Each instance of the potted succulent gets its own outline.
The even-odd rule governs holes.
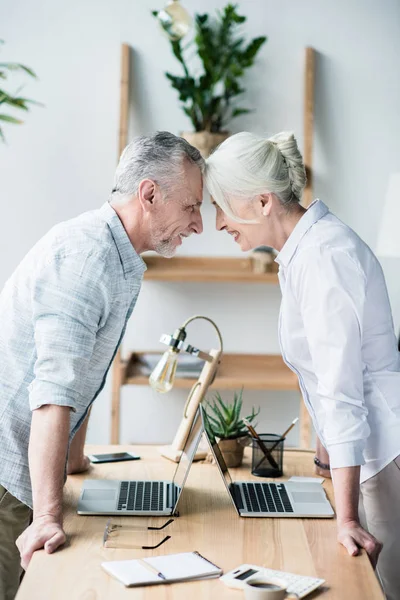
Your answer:
[[[29,109],[29,104],[35,104],[39,105],[39,103],[29,99],[20,96],[18,91],[14,94],[1,89],[0,90],[0,111],[11,107],[13,109],[28,111]],[[18,71],[22,71],[34,78],[36,78],[35,74],[30,68],[18,63],[6,62],[8,63],[0,63],[0,79],[6,80],[9,74]],[[23,124],[22,120],[11,115],[0,112],[0,140],[5,141],[5,137],[1,125],[2,122],[17,124]],[[3,40],[0,40],[0,45],[4,43]]]
[[[236,5],[228,4],[222,11],[218,11],[216,17],[211,19],[208,14],[196,14],[194,18],[195,30],[194,39],[183,48],[181,40],[169,35],[172,50],[183,70],[183,75],[174,75],[167,72],[166,77],[170,80],[172,87],[178,91],[183,110],[192,123],[195,132],[182,132],[181,135],[201,151],[204,157],[208,156],[212,150],[229,136],[226,127],[231,120],[242,114],[249,113],[249,109],[237,105],[236,101],[245,91],[241,83],[245,71],[253,65],[257,54],[267,38],[263,35],[246,43],[240,26],[246,21],[246,17],[238,14]],[[202,66],[199,73],[188,65],[188,52],[193,54],[193,46]],[[159,11],[153,11],[153,15],[159,18]]]
[[[233,404],[225,404],[219,392],[215,393],[213,403],[207,402],[207,415],[211,425],[212,431],[208,432],[212,440],[217,438],[219,448],[228,467],[238,467],[242,463],[244,450],[248,437],[248,431],[240,415],[242,407],[242,395],[243,389],[239,392],[234,392]],[[248,421],[252,422],[259,413],[260,409],[256,412],[253,406],[251,415],[247,416]]]

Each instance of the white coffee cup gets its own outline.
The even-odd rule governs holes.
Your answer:
[[[259,576],[245,582],[245,588],[244,586],[246,600],[284,600],[288,598],[287,589],[287,584],[283,579],[277,578],[271,578]]]

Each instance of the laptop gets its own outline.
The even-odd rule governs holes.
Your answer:
[[[153,516],[172,515],[177,514],[178,503],[199,443],[203,431],[202,422],[199,411],[197,411],[178,464],[172,481],[153,481],[149,480],[133,481],[124,481],[93,479],[84,480],[83,486],[78,503],[77,513],[81,515],[114,515]]]
[[[295,482],[275,483],[260,481],[241,481],[233,482],[216,440],[211,423],[204,408],[200,406],[204,432],[212,453],[232,502],[240,517],[293,517],[330,518],[334,516],[334,512],[320,483],[301,483]]]

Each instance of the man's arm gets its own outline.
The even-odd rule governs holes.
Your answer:
[[[70,445],[68,459],[67,470],[67,474],[74,474],[83,472],[88,470],[90,466],[90,462],[87,456],[84,455],[84,448],[90,413],[90,408],[88,414],[88,415],[74,437]]]
[[[21,555],[21,566],[26,569],[34,552],[44,547],[46,552],[51,553],[67,540],[62,527],[62,501],[63,495],[64,473],[67,452],[70,417],[70,408],[64,406],[46,405],[33,411],[29,447],[29,461],[34,511],[32,524],[21,534],[16,543]]]
[[[33,497],[33,523],[18,539],[22,566],[26,568],[35,550],[44,547],[47,552],[52,552],[66,540],[62,527],[62,494],[70,428],[70,412],[75,410],[84,415],[90,400],[83,393],[84,383],[92,356],[98,330],[109,309],[109,294],[104,262],[96,255],[88,255],[77,253],[56,258],[53,262],[46,263],[37,274],[32,290],[32,307],[35,342],[37,357],[34,368],[35,377],[28,387],[32,417],[29,450],[29,463]],[[79,435],[77,446],[84,443]],[[84,440],[85,427],[81,435]]]
[[[382,543],[369,533],[363,529],[359,521],[358,508],[359,496],[360,466],[351,467],[337,468],[332,470],[334,489],[336,504],[338,537],[338,541],[345,547],[351,556],[355,556],[359,554],[359,548],[364,548],[367,552],[375,568],[379,554],[382,549]]]

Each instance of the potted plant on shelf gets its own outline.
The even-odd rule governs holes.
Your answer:
[[[35,104],[40,105],[40,103],[34,101],[20,96],[18,91],[14,94],[1,89],[0,90],[0,106],[2,110],[9,108],[27,111],[29,110],[29,104]],[[30,68],[18,63],[5,62],[7,63],[0,63],[0,79],[6,80],[9,74],[18,71],[22,71],[34,78],[36,78],[36,74]],[[5,141],[5,137],[1,126],[1,122],[16,124],[23,124],[22,120],[11,115],[0,112],[0,140]],[[0,45],[4,43],[4,41],[0,39]]]
[[[181,39],[170,39],[171,47],[174,55],[182,66],[184,74],[180,76],[166,72],[166,77],[170,80],[172,87],[178,91],[183,110],[192,123],[195,132],[181,132],[182,137],[200,150],[204,157],[208,156],[212,150],[230,135],[226,129],[230,121],[240,115],[250,112],[248,108],[237,105],[236,101],[245,91],[241,83],[245,71],[253,65],[257,54],[267,38],[263,36],[255,38],[249,42],[245,41],[240,26],[246,21],[246,17],[238,14],[236,5],[228,4],[222,11],[218,11],[216,17],[211,20],[208,14],[196,14],[194,19],[195,27],[194,39],[183,48]],[[201,64],[201,72],[197,73],[188,63],[187,53],[193,51],[194,45]],[[153,15],[158,17],[158,11],[153,11]]]
[[[212,431],[208,432],[211,439],[218,438],[218,445],[221,452],[228,467],[238,467],[242,463],[244,450],[248,436],[248,431],[240,415],[242,407],[242,397],[243,389],[239,392],[234,392],[233,404],[225,404],[219,392],[215,393],[213,403],[207,402],[207,415],[212,427]],[[256,412],[253,406],[251,415],[246,417],[251,423],[259,413],[260,409]]]

